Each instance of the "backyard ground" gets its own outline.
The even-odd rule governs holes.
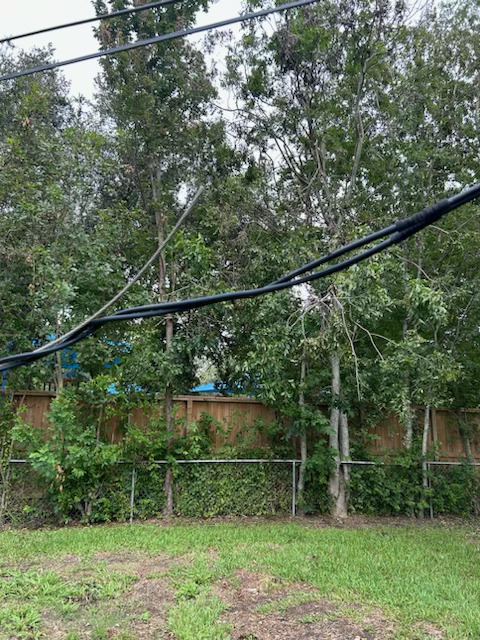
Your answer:
[[[480,528],[473,522],[437,521],[420,525],[411,520],[385,521],[354,518],[346,525],[324,520],[304,519],[297,522],[246,519],[215,523],[181,522],[68,528],[46,531],[5,531],[0,534],[0,640],[44,638],[50,640],[108,639],[197,640],[360,640],[446,638],[480,638]]]

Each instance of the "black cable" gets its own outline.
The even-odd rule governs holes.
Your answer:
[[[305,265],[294,271],[290,272],[281,278],[271,284],[276,284],[286,282],[302,274],[312,270],[339,257],[354,250],[384,237],[390,235],[396,231],[396,225],[391,225],[391,226],[377,232],[373,233],[366,237],[355,241],[324,256]]]
[[[184,0],[161,0],[156,2],[151,3],[100,15],[93,17],[72,22],[45,28],[34,31],[18,34],[14,36],[6,37],[0,39],[0,44],[13,41],[19,39],[63,29],[99,21],[104,21],[115,18],[148,10],[182,2]]]
[[[119,46],[109,49],[99,51],[67,60],[41,65],[28,69],[7,74],[0,77],[0,81],[5,81],[69,65],[88,60],[119,53],[188,36],[194,34],[231,25],[236,23],[255,19],[260,17],[264,17],[274,13],[290,10],[318,2],[320,0],[297,0],[297,1],[246,14],[207,25],[181,30]]]
[[[313,261],[296,270],[289,273],[274,282],[273,284],[284,282],[324,264],[345,254],[355,249],[359,248],[393,233],[397,231],[396,243],[400,242],[434,222],[450,211],[463,205],[480,196],[480,184],[449,199],[444,200],[407,219],[398,221],[393,225],[363,238],[355,241],[323,257]]]
[[[409,218],[401,220],[386,228],[356,241],[289,274],[274,283],[257,289],[229,292],[209,296],[126,309],[109,316],[95,319],[66,340],[40,351],[36,351],[13,355],[0,359],[0,371],[27,364],[62,349],[68,348],[87,338],[107,323],[160,316],[187,311],[218,303],[256,297],[283,290],[305,283],[309,283],[341,271],[370,257],[385,250],[389,247],[399,243],[441,218],[445,214],[475,199],[480,197],[480,183],[462,193],[438,203]],[[316,273],[300,278],[295,276],[328,261],[387,235],[391,237],[359,254]]]

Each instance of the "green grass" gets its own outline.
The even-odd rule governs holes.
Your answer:
[[[15,630],[18,638],[40,638],[41,618],[46,607],[56,607],[59,615],[75,615],[75,604],[112,598],[131,584],[133,577],[113,573],[103,568],[93,577],[79,582],[62,580],[54,571],[35,570],[18,571],[18,564],[34,558],[48,563],[48,558],[74,554],[88,560],[96,552],[136,551],[151,556],[165,552],[173,556],[189,555],[189,562],[170,570],[170,578],[176,601],[168,615],[169,628],[179,640],[219,640],[228,637],[228,629],[216,623],[225,605],[210,592],[216,581],[224,577],[234,578],[235,571],[241,568],[275,577],[285,582],[302,582],[315,588],[319,596],[344,605],[356,603],[380,606],[384,614],[397,620],[403,638],[415,638],[412,629],[421,622],[435,624],[445,631],[448,638],[480,638],[480,551],[468,527],[391,527],[385,526],[360,529],[311,528],[299,524],[203,525],[154,526],[153,525],[109,526],[29,532],[5,532],[0,534],[0,600],[0,628],[8,638]],[[95,631],[97,639],[105,636],[109,622],[103,625],[99,623]],[[63,613],[58,610],[59,606],[67,606]]]
[[[288,608],[312,602],[318,601],[318,595],[314,593],[300,593],[298,594],[292,595],[277,601],[263,605],[258,606],[256,610],[260,613],[267,614],[273,612],[286,612]]]
[[[13,569],[0,571],[0,639],[5,632],[8,638],[31,639],[43,638],[42,621],[44,612],[48,611],[50,615],[57,616],[66,621],[74,619],[82,605],[88,605],[110,599],[123,592],[135,578],[118,572],[108,572],[101,566],[93,575],[79,579],[73,577],[68,579],[51,570],[35,569],[22,570]],[[100,640],[107,635],[100,633],[95,635],[95,629],[91,637]],[[70,638],[76,638],[73,632]]]

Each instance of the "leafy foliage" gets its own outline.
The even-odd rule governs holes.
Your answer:
[[[109,473],[113,473],[114,464],[120,460],[120,448],[103,442],[98,438],[98,426],[87,417],[84,423],[79,413],[76,400],[72,394],[66,392],[57,397],[53,402],[50,416],[52,427],[47,440],[37,451],[33,451],[29,456],[33,467],[43,480],[50,501],[57,516],[67,523],[73,516],[85,521],[90,521],[96,504],[101,498],[102,487]]]

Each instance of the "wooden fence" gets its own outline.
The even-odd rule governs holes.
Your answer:
[[[197,422],[204,413],[213,418],[211,437],[216,450],[226,443],[235,443],[244,435],[253,433],[248,428],[260,421],[267,425],[279,417],[274,408],[265,406],[259,401],[249,398],[190,396],[175,397],[175,407],[179,428],[188,434],[188,425]],[[440,460],[455,461],[465,457],[464,450],[455,414],[449,409],[432,409],[429,446],[435,444],[438,449]],[[379,455],[403,449],[403,430],[395,416],[387,416],[375,426],[369,429],[368,448],[372,454]],[[26,423],[43,430],[48,429],[48,410],[56,393],[43,391],[28,391],[16,393],[15,402],[23,406],[23,418]],[[153,415],[139,406],[130,412],[127,420],[140,427],[147,427]],[[122,438],[120,417],[112,416],[105,427],[111,441],[118,442]],[[470,409],[464,411],[463,418],[468,420],[474,433],[480,434],[480,410]],[[268,437],[263,433],[258,433],[250,444],[256,447],[268,447]],[[477,434],[476,439],[472,439],[472,452],[477,462],[480,462],[480,438]],[[361,420],[355,420],[352,426],[352,433],[361,425]],[[423,408],[418,408],[419,423],[423,423]]]

